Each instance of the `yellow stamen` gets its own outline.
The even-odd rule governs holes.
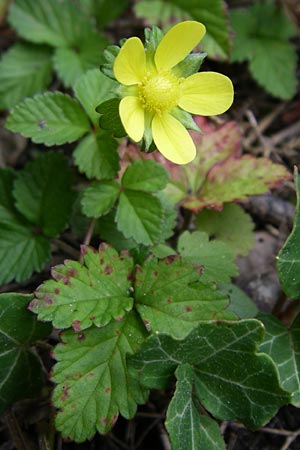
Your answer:
[[[172,110],[178,103],[180,96],[180,89],[181,79],[176,78],[171,72],[152,75],[148,75],[144,78],[142,83],[139,88],[139,97],[144,109],[150,112],[154,112],[160,115],[165,112]]]

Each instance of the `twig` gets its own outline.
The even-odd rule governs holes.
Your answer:
[[[58,248],[75,259],[78,259],[80,254],[79,250],[76,249],[70,245],[63,241],[59,239],[54,239],[53,242]]]
[[[276,145],[280,143],[284,140],[291,136],[296,135],[300,133],[300,123],[299,121],[282,130],[272,136],[271,139],[273,145]]]

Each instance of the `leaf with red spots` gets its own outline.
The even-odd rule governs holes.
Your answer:
[[[56,421],[57,427],[65,438],[69,437],[77,442],[81,442],[92,437],[96,432],[107,433],[113,426],[119,414],[128,419],[132,418],[136,412],[137,404],[143,404],[147,399],[148,391],[140,386],[139,382],[128,374],[126,356],[134,353],[141,344],[145,340],[147,333],[136,313],[130,312],[119,322],[113,322],[102,328],[92,327],[81,334],[81,338],[70,329],[62,334],[62,344],[58,345],[55,351],[55,357],[58,362],[55,366],[52,380],[58,384],[55,389],[53,400],[56,407],[60,409]]]
[[[98,250],[90,248],[83,248],[84,259],[83,264],[75,261],[67,261],[62,265],[55,266],[52,271],[52,280],[45,281],[36,291],[36,298],[30,303],[30,309],[39,315],[39,320],[52,321],[54,326],[58,328],[67,328],[71,326],[77,331],[84,330],[93,324],[99,327],[106,325],[113,319],[121,320],[124,314],[132,309],[133,300],[130,296],[130,278],[133,268],[133,260],[126,254],[119,255],[114,249],[106,245],[102,244]]]
[[[146,261],[144,265],[136,270],[135,291],[136,307],[148,331],[167,333],[177,338],[182,338],[188,333],[202,320],[210,320],[218,318],[230,318],[234,316],[226,308],[228,304],[228,298],[224,295],[219,293],[213,286],[200,281],[203,269],[202,265],[195,265],[183,262],[180,257],[172,256],[160,261],[153,258]]]

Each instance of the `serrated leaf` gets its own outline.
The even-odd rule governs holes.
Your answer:
[[[280,281],[282,287],[287,296],[293,299],[300,299],[300,279],[299,275],[300,271],[300,179],[298,170],[295,167],[295,181],[297,196],[297,206],[293,229],[279,253],[277,259],[277,268]]]
[[[163,242],[172,237],[174,233],[173,231],[176,226],[177,220],[177,211],[175,205],[169,197],[163,192],[159,192],[155,194],[159,199],[161,203],[163,210],[163,216],[161,229],[161,233],[159,241]]]
[[[215,417],[222,420],[238,420],[244,423],[247,427],[255,429],[260,427],[274,416],[279,407],[289,402],[291,396],[279,386],[278,373],[273,361],[268,355],[256,353],[258,345],[263,341],[264,331],[262,323],[253,319],[234,322],[214,322],[202,323],[196,328],[183,340],[176,340],[167,335],[159,334],[150,337],[130,359],[131,373],[137,376],[145,386],[157,388],[165,387],[173,373],[179,365],[187,363],[194,368],[195,384],[195,394],[204,407]]]
[[[90,179],[96,178],[101,179],[111,179],[116,177],[119,169],[119,156],[117,151],[118,143],[109,133],[103,130],[99,130],[95,133],[88,134],[81,140],[75,149],[73,154],[75,163],[78,167],[79,171],[85,174]]]
[[[67,328],[71,326],[77,331],[87,328],[94,324],[99,327],[106,325],[113,319],[121,320],[125,313],[132,309],[133,300],[130,296],[129,290],[131,273],[133,269],[133,260],[127,255],[119,256],[117,252],[112,248],[102,244],[97,252],[94,248],[83,248],[84,260],[82,265],[76,261],[67,260],[63,265],[58,265],[52,269],[52,280],[45,281],[36,291],[36,299],[31,302],[30,309],[37,314],[41,320],[50,321],[58,328]]]
[[[60,92],[50,92],[43,94],[34,96],[17,105],[11,112],[6,123],[6,128],[15,132],[31,138],[34,143],[43,143],[49,146],[54,145],[58,145],[74,141],[90,130],[90,125],[86,115],[77,102],[67,95]]]
[[[129,4],[129,0],[120,0],[114,4],[112,9],[110,0],[90,0],[91,6],[91,15],[95,16],[101,28],[105,26],[114,20],[121,16],[121,14],[125,11]],[[81,2],[86,1],[87,0],[81,0]]]
[[[79,78],[76,82],[74,86],[74,90],[76,97],[80,102],[85,109],[90,118],[94,124],[97,124],[99,120],[100,114],[96,112],[95,108],[101,103],[104,102],[112,96],[114,89],[118,86],[116,82],[106,76],[98,69],[92,69],[87,72]]]
[[[7,223],[15,223],[17,214],[17,212],[14,206],[14,199],[12,194],[14,182],[15,181],[16,173],[10,168],[1,168],[0,171],[0,224]]]
[[[55,356],[58,362],[54,369],[53,381],[59,384],[55,390],[53,400],[56,407],[61,409],[56,418],[56,425],[64,437],[69,437],[77,442],[81,442],[93,436],[97,430],[101,433],[106,433],[112,428],[119,414],[130,420],[135,414],[137,403],[144,403],[147,398],[147,390],[141,387],[138,381],[128,374],[126,359],[126,355],[134,353],[145,338],[147,332],[134,312],[127,315],[121,322],[112,322],[101,329],[93,327],[79,334],[67,330],[63,335],[63,343],[56,347]]]
[[[159,332],[167,333],[178,338],[185,336],[202,320],[210,320],[218,317],[223,318],[228,313],[224,311],[228,304],[228,300],[227,296],[219,294],[215,288],[199,281],[202,271],[201,267],[182,262],[180,257],[172,256],[161,261],[158,261],[154,258],[147,260],[143,266],[137,268],[136,272],[135,293],[136,307],[148,329],[154,333]]]
[[[116,215],[116,219],[118,230],[122,232],[126,238],[133,238],[138,243],[146,245],[151,245],[159,241],[161,234],[161,230],[163,214],[163,210],[159,199],[149,193],[129,190],[124,190],[120,195],[119,202]]]
[[[52,76],[51,51],[48,47],[34,46],[30,44],[18,43],[10,48],[3,56],[0,63],[0,108],[5,109],[9,109],[17,103],[25,98],[41,92],[47,87],[51,80]]]
[[[135,12],[136,16],[142,19],[146,20],[147,24],[151,26],[158,25],[165,29],[170,27],[171,19],[176,17],[176,21],[190,20],[191,18],[190,14],[170,2],[165,2],[161,0],[152,0],[151,2],[147,0],[141,0],[135,4]]]
[[[202,277],[203,281],[225,282],[224,283],[229,282],[232,277],[238,274],[237,266],[234,262],[234,255],[231,249],[223,242],[215,240],[211,241],[206,233],[197,231],[192,233],[186,231],[179,236],[178,245],[178,251],[185,262],[196,263],[203,266],[203,273]]]
[[[45,43],[55,47],[64,47],[77,45],[85,34],[87,29],[91,28],[91,23],[72,2],[65,0],[35,0],[33,3],[32,0],[15,0],[11,6],[9,12],[9,22],[18,33],[22,37],[31,42],[38,43]]]
[[[74,194],[71,189],[72,178],[72,174],[65,156],[61,153],[48,152],[48,153],[38,155],[34,161],[28,163],[22,171],[17,174],[14,184],[13,195],[15,199],[15,206],[31,223],[42,229],[44,236],[53,237],[64,231],[71,215]]]
[[[12,293],[0,294],[0,315],[1,319],[0,332],[0,412],[1,414],[12,404],[16,401],[21,399],[34,397],[38,395],[45,381],[44,375],[40,360],[32,350],[32,346],[36,340],[44,338],[50,333],[51,329],[48,325],[37,323],[36,318],[27,311],[27,305],[33,295],[27,295]]]
[[[129,238],[127,239],[122,232],[117,229],[117,225],[115,221],[115,215],[116,211],[113,210],[106,215],[97,220],[97,224],[98,222],[97,233],[101,240],[106,242],[112,246],[118,251],[120,252],[124,250],[130,250],[137,247],[138,245],[133,239]]]
[[[111,132],[115,137],[123,137],[127,135],[122,124],[119,113],[119,106],[120,100],[117,98],[113,98],[108,100],[107,100],[100,104],[96,109],[96,110],[101,116],[99,121],[100,127]]]
[[[263,342],[259,348],[260,351],[267,354],[272,358],[278,369],[279,373],[280,381],[282,388],[286,390],[292,394],[292,399],[291,403],[295,406],[300,407],[300,316],[297,317],[290,328],[285,327],[277,318],[271,315],[260,313],[257,317],[264,323],[266,330],[266,334]]]
[[[120,187],[118,183],[114,181],[98,181],[100,182],[95,182],[84,191],[82,199],[82,207],[83,213],[89,217],[93,217],[97,218],[102,216],[108,213],[113,207],[119,195]]]
[[[217,423],[209,417],[200,413],[199,408],[194,392],[194,381],[195,376],[193,368],[188,364],[183,364],[177,367],[175,374],[177,379],[176,390],[168,408],[166,422],[166,427],[170,435],[173,450],[198,450],[202,449],[209,450],[225,450],[225,445]]]
[[[253,232],[254,224],[249,214],[248,215],[240,205],[231,203],[233,204],[225,204],[222,211],[204,210],[197,214],[195,221],[195,224],[199,230],[208,233],[210,238],[216,239],[226,243],[236,255],[246,255],[253,246],[254,244],[254,234]]]
[[[225,295],[228,295],[230,299],[230,302],[227,310],[231,311],[239,317],[239,318],[244,319],[252,318],[256,317],[259,311],[256,305],[252,299],[241,289],[237,286],[233,284],[229,283],[222,283],[218,285],[218,290]]]
[[[137,160],[130,164],[127,168],[122,178],[122,186],[126,189],[141,191],[152,193],[162,190],[166,185],[168,181],[168,174],[164,168],[158,163],[152,160]]]

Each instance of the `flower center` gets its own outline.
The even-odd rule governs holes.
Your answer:
[[[139,97],[145,110],[150,112],[154,112],[160,115],[164,112],[169,111],[177,105],[180,95],[180,80],[170,73],[158,74],[160,75],[151,76],[147,75],[139,88]]]

